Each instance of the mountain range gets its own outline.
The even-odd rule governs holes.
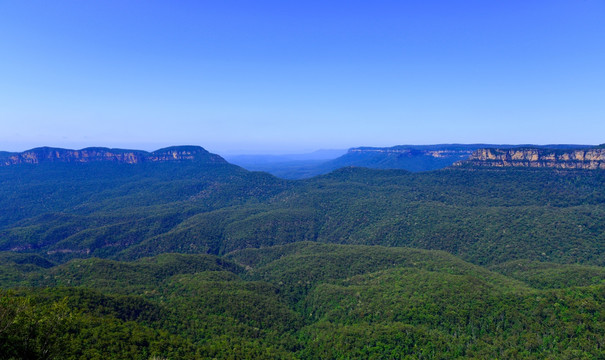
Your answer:
[[[289,180],[234,165],[198,146],[172,147],[152,152],[101,148],[75,150],[44,148],[0,155],[0,265],[0,358],[104,358],[127,359],[173,358],[193,359],[216,358],[284,359],[349,358],[531,358],[602,358],[605,354],[605,180],[603,147],[438,145],[421,148],[353,149],[340,159],[360,155],[375,166],[419,162],[415,169],[439,165],[440,169],[423,171],[346,166],[322,175],[300,180]]]
[[[521,148],[563,150],[592,148],[588,145],[565,145],[561,144],[543,145],[504,145],[482,144],[439,144],[437,145],[402,145],[391,147],[364,147],[352,148],[347,151],[327,151],[305,155],[287,156],[266,156],[260,155],[236,156],[228,157],[229,161],[252,171],[266,171],[280,178],[293,179],[301,179],[329,173],[337,169],[350,166],[380,169],[402,169],[414,172],[430,171],[445,168],[455,163],[469,159],[474,152],[481,149],[514,149]]]
[[[0,152],[0,166],[5,166],[23,164],[29,164],[50,163],[54,162],[65,163],[112,162],[126,164],[135,164],[147,162],[158,162],[185,161],[189,160],[222,163],[226,162],[224,159],[217,155],[210,153],[201,147],[197,146],[175,146],[157,150],[153,152],[149,152],[137,150],[114,149],[99,147],[93,147],[76,150],[47,147],[36,148],[19,153],[4,152]]]

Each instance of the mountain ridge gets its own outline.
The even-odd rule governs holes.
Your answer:
[[[590,147],[590,145],[558,144],[540,145],[500,145],[479,143],[475,144],[454,144],[414,145],[400,145],[389,147],[360,147],[350,148],[345,155],[322,164],[317,167],[314,175],[324,174],[342,167],[352,166],[379,169],[401,169],[413,172],[421,172],[441,169],[451,166],[457,162],[467,160],[476,150],[487,148],[499,148],[504,149],[522,147],[529,147],[555,149],[576,149]]]
[[[7,152],[0,152],[0,166],[8,166],[24,164],[29,164],[50,163],[54,162],[61,163],[76,163],[109,162],[129,164],[135,164],[147,162],[201,161],[209,163],[228,163],[223,158],[218,155],[209,152],[200,146],[185,145],[183,146],[173,146],[160,149],[150,152],[140,150],[98,147],[89,147],[77,150],[51,147],[41,147],[15,153]]]
[[[520,167],[543,168],[569,169],[600,170],[605,170],[605,147],[599,146],[580,149],[565,149],[530,147],[522,147],[505,149],[501,148],[494,148],[478,149],[466,160],[460,161],[453,164],[454,167]]]
[[[363,146],[350,148],[341,156],[330,159],[300,161],[293,158],[287,161],[285,156],[281,156],[282,161],[269,157],[251,156],[247,157],[244,155],[227,157],[227,160],[252,171],[264,171],[284,179],[303,179],[325,174],[344,167],[361,167],[377,169],[401,169],[413,172],[422,172],[442,169],[453,165],[454,163],[468,159],[476,150],[488,148],[497,148],[504,149],[524,147],[551,149],[581,149],[591,147],[593,145],[561,144],[533,145],[529,144],[514,145],[477,143],[473,144],[463,144],[454,143],[450,144],[416,145],[398,145],[390,147],[375,147]]]

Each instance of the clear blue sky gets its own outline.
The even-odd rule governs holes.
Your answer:
[[[219,153],[293,153],[325,148],[442,143],[573,143],[596,144],[605,142],[605,0],[413,1],[201,1],[29,1],[7,0],[0,2],[0,150],[18,151],[41,145],[68,147],[102,146],[151,149],[177,144],[197,144]]]

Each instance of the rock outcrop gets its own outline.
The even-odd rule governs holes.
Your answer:
[[[414,172],[427,171],[439,169],[451,166],[454,162],[466,159],[476,150],[487,146],[478,144],[438,144],[436,145],[401,145],[393,147],[364,147],[352,148],[343,156],[320,165],[322,171],[317,173],[326,173],[342,167],[354,166],[381,169],[402,169]]]
[[[201,147],[197,146],[175,146],[157,150],[153,152],[149,152],[138,150],[110,149],[111,148],[93,147],[79,150],[45,147],[37,148],[25,151],[21,153],[0,153],[0,166],[8,166],[22,164],[59,163],[77,163],[108,162],[128,164],[135,164],[147,162],[203,161],[209,163],[227,163],[222,157],[210,153]]]
[[[501,149],[492,148],[476,150],[467,160],[456,162],[453,166],[464,167],[520,167],[543,168],[572,169],[588,169],[592,170],[601,169],[605,169],[605,147],[601,146],[595,148],[579,149],[557,149],[535,148],[523,148]]]

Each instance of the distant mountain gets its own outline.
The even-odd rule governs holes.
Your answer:
[[[33,164],[57,162],[60,163],[75,163],[108,162],[131,164],[147,162],[195,161],[200,161],[212,163],[227,163],[224,159],[217,155],[210,153],[203,148],[198,146],[176,146],[160,149],[150,153],[140,150],[113,149],[101,147],[91,147],[79,150],[45,147],[36,148],[19,153],[0,152],[0,166],[6,166],[22,164]]]
[[[296,179],[307,178],[328,173],[343,167],[361,167],[379,169],[402,169],[414,172],[430,171],[445,168],[457,162],[468,159],[477,149],[492,148],[506,149],[520,147],[528,147],[552,149],[579,149],[589,147],[588,145],[509,145],[473,144],[437,144],[435,145],[400,145],[392,147],[359,147],[349,149],[347,153],[337,158],[322,162],[304,163],[274,163],[268,166],[256,167],[242,162],[237,164],[251,170],[263,170],[281,178]]]
[[[5,166],[0,166],[0,249],[36,251],[41,250],[56,256],[94,255],[104,256],[171,228],[190,216],[197,213],[248,202],[255,202],[283,189],[284,181],[265,173],[253,173],[227,162],[219,156],[208,152],[200,147],[179,146],[162,149],[152,152],[96,148],[79,150],[40,148],[16,154],[12,153],[3,159]],[[34,231],[28,235],[21,231],[24,227]],[[99,230],[94,236],[90,232],[92,228]],[[3,230],[11,228],[15,230],[8,233]],[[97,253],[89,249],[104,249]],[[41,228],[52,229],[48,232]]]
[[[398,246],[445,250],[477,264],[492,264],[518,259],[564,263],[577,262],[594,265],[605,265],[602,244],[594,239],[602,239],[605,196],[605,171],[552,171],[548,169],[518,168],[497,171],[451,167],[443,170],[412,173],[404,170],[380,170],[357,167],[346,167],[325,175],[302,181],[281,180],[267,173],[246,171],[196,147],[202,161],[172,161],[179,151],[165,150],[142,154],[154,160],[134,164],[115,161],[63,162],[38,158],[38,163],[0,166],[0,251],[29,252],[47,256],[53,261],[63,262],[71,258],[93,256],[118,259],[131,259],[168,252],[224,254],[237,249],[269,246],[301,241]],[[426,154],[443,154],[447,152],[426,148]]]
[[[351,148],[348,153],[332,161],[323,164],[322,169],[327,170],[333,170],[342,167],[352,166],[382,169],[403,169],[414,172],[435,170],[446,167],[457,161],[468,158],[474,151],[486,146],[482,144],[463,145],[461,144],[444,144],[440,145],[403,145],[385,148],[367,147]]]
[[[520,167],[570,169],[605,169],[605,147],[601,145],[597,147],[579,149],[575,148],[562,149],[558,149],[534,147],[521,147],[509,149],[501,148],[492,148],[480,149],[476,151],[466,160],[455,163],[455,166],[464,167]]]

